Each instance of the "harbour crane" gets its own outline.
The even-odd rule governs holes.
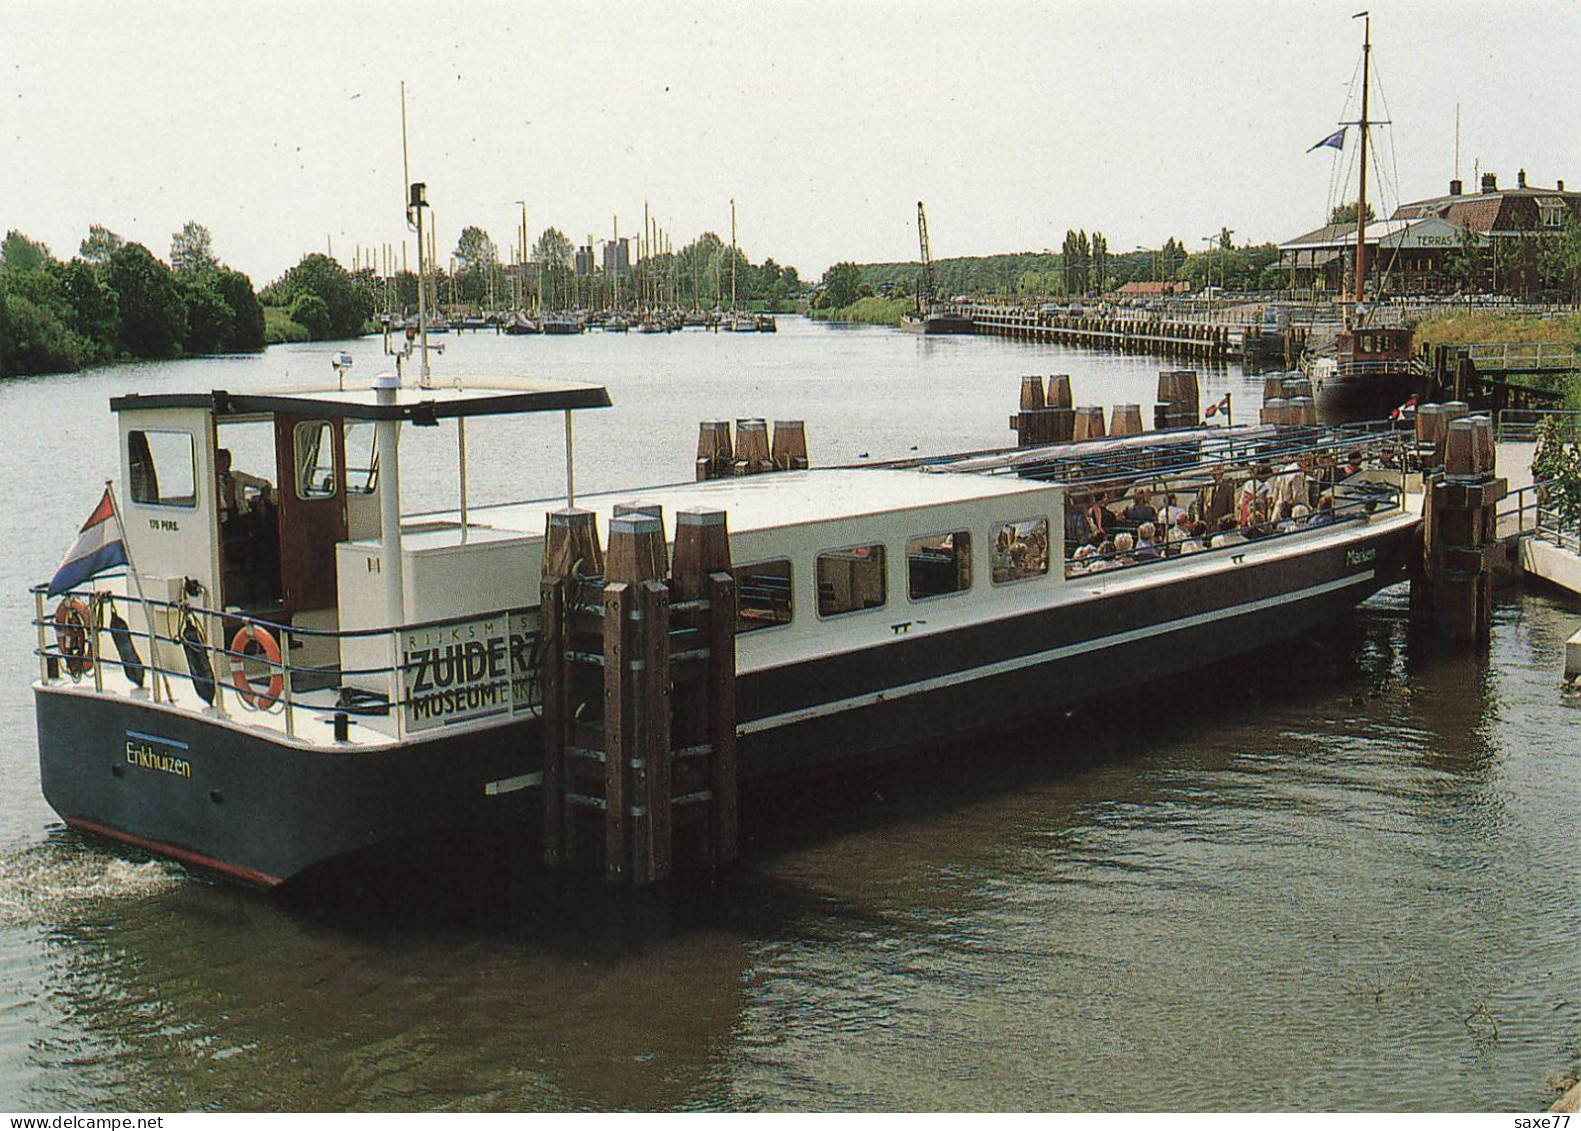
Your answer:
[[[932,284],[931,258],[924,203],[919,201],[917,207],[917,211],[921,261],[921,267],[917,298],[918,314],[926,319],[930,308]]]

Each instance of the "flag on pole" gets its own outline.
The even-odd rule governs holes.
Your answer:
[[[1208,406],[1205,412],[1205,418],[1211,418],[1220,413],[1228,413],[1230,409],[1230,405],[1231,395],[1227,393],[1221,401],[1213,405]]]
[[[48,595],[52,597],[69,590],[105,570],[128,562],[123,534],[108,489],[105,493],[67,552],[49,584]]]
[[[1390,415],[1391,421],[1398,421],[1409,411],[1414,409],[1418,403],[1418,396],[1414,394],[1408,398],[1408,400],[1393,410]]]
[[[1314,151],[1318,148],[1327,147],[1342,151],[1346,133],[1346,126],[1342,128],[1310,147],[1308,153]]]

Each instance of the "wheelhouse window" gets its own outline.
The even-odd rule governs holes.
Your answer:
[[[187,431],[155,431],[133,430],[127,436],[130,489],[131,499],[137,504],[191,508],[196,506],[196,476],[194,439]]]
[[[997,523],[992,530],[992,556],[991,579],[995,585],[1015,582],[1046,575],[1049,569],[1049,520],[1044,516]]]
[[[370,421],[348,421],[345,430],[345,448],[347,492],[353,495],[371,495],[377,491],[378,470],[375,442],[375,424]]]
[[[778,559],[739,567],[735,570],[737,586],[737,613],[736,630],[738,634],[789,624],[793,617],[792,581],[791,564],[788,559]]]
[[[304,500],[330,498],[336,494],[336,469],[333,424],[328,421],[302,421],[295,426],[293,437],[298,497]]]
[[[950,533],[912,538],[907,543],[908,592],[911,600],[920,600],[965,591],[971,587],[971,539],[968,531],[955,531]]]
[[[885,559],[885,548],[881,543],[819,553],[816,564],[819,616],[829,617],[883,606],[887,601]]]

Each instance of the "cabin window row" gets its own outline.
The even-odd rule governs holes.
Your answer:
[[[194,435],[183,429],[141,429],[127,432],[127,443],[130,474],[129,489],[132,501],[143,505],[194,508],[198,502]],[[334,498],[337,493],[340,476],[337,458],[336,423],[326,420],[298,421],[292,434],[297,498],[305,500]],[[370,422],[352,422],[345,426],[343,441],[348,464],[345,478],[347,494],[371,494],[377,490],[377,458],[374,447],[374,429]]]
[[[822,619],[883,607],[888,601],[887,552],[882,542],[825,550],[815,558],[817,614]],[[917,602],[968,591],[973,583],[972,532],[956,530],[910,538],[906,545],[908,599]],[[737,567],[738,634],[789,624],[794,616],[794,592],[791,559],[780,558]],[[995,524],[990,533],[992,584],[1001,585],[1048,575],[1049,567],[1049,521],[1044,515]]]

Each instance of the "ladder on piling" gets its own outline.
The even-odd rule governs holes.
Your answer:
[[[600,859],[606,880],[642,887],[668,879],[678,867],[721,868],[735,859],[738,849],[734,629],[737,609],[724,512],[696,509],[678,514],[674,570],[666,580],[663,516],[634,504],[611,522],[608,559],[599,552],[591,511],[561,511],[551,516],[542,585],[544,729],[544,859],[548,867],[586,869]]]

